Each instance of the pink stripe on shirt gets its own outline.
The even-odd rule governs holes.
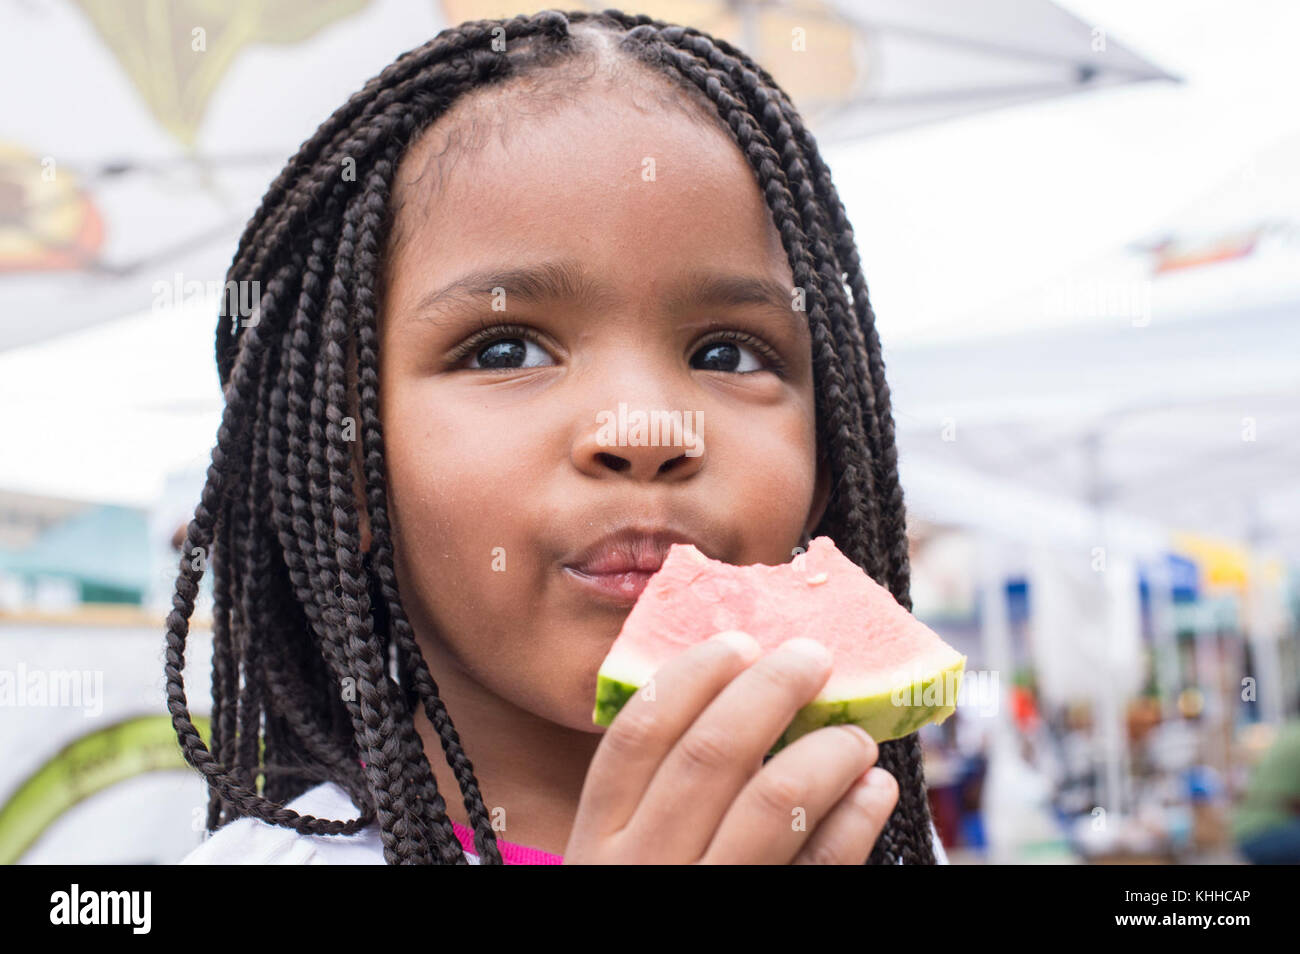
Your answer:
[[[496,843],[505,864],[522,865],[530,865],[545,864],[558,865],[563,863],[563,857],[532,847],[510,843],[498,837]],[[465,851],[477,855],[473,831],[452,820],[453,828]]]

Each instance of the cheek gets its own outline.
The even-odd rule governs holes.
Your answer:
[[[553,720],[584,729],[590,722],[588,692],[594,690],[594,661],[584,656],[569,627],[549,623],[548,611],[539,601],[545,591],[548,563],[536,544],[542,461],[547,460],[542,443],[549,439],[537,417],[503,414],[463,395],[453,404],[414,385],[388,402],[384,420],[396,567],[404,606],[434,670],[453,662],[498,696]]]
[[[745,547],[736,562],[777,564],[787,562],[800,537],[812,505],[816,487],[816,437],[813,423],[787,411],[717,421],[717,427],[705,429],[706,454],[724,479],[732,502],[728,506],[736,526],[742,532]]]
[[[506,416],[491,411],[478,401],[462,396],[450,401],[433,387],[412,384],[396,395],[386,408],[384,423],[391,481],[407,494],[415,493],[419,510],[445,510],[452,523],[467,521],[480,528],[488,528],[514,506],[528,486],[530,461],[536,460],[536,429],[528,427],[526,417]]]
[[[384,420],[393,523],[400,529],[401,549],[418,573],[421,591],[434,588],[449,590],[492,573],[492,560],[499,547],[509,556],[518,556],[517,528],[526,525],[520,514],[528,505],[529,465],[540,457],[530,442],[530,428],[523,426],[504,433],[500,416],[490,416],[471,401],[457,402],[453,411],[448,403],[415,387],[391,401]]]
[[[815,488],[815,472],[808,466],[806,454],[788,453],[780,458],[788,461],[788,465],[768,467],[741,478],[747,482],[747,496],[750,501],[746,517],[763,530],[752,538],[758,548],[742,562],[784,563],[792,557],[791,549],[799,540],[812,505]]]

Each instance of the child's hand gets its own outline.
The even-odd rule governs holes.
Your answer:
[[[898,799],[897,781],[883,769],[872,769],[879,750],[866,733],[849,726],[825,727],[800,737],[763,764],[762,759],[799,710],[814,698],[830,676],[830,663],[796,651],[802,640],[791,640],[754,662],[761,651],[749,636],[742,637],[753,646],[749,653],[722,639],[712,638],[681,653],[655,672],[653,698],[640,690],[622,708],[605,733],[588,769],[564,863],[735,864],[864,864]]]

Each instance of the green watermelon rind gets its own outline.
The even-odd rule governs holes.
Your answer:
[[[815,701],[801,708],[767,755],[773,755],[802,736],[823,727],[851,723],[859,725],[878,743],[906,737],[928,723],[941,724],[955,711],[955,702],[966,664],[966,656],[960,656],[955,662],[916,682],[881,693],[852,699]],[[622,708],[641,687],[603,674],[598,674],[593,723],[608,727]],[[937,691],[942,702],[936,705],[910,704]],[[904,705],[894,702],[896,695],[901,695]]]

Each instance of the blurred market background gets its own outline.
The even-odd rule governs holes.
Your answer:
[[[1299,8],[1294,3],[1090,0],[677,1],[634,8],[733,40],[766,65],[810,119],[855,228],[886,354],[910,524],[914,612],[970,658],[955,716],[922,732],[934,820],[953,863],[1300,862],[1300,652],[1300,116]],[[11,95],[0,118],[0,796],[0,862],[175,862],[200,840],[206,800],[199,778],[181,761],[163,699],[163,619],[221,411],[212,345],[219,289],[242,227],[282,164],[338,105],[389,62],[451,23],[542,8],[467,0],[240,0],[231,4],[29,0],[0,7],[0,70]],[[193,712],[207,714],[211,592],[204,593],[186,660]]]

